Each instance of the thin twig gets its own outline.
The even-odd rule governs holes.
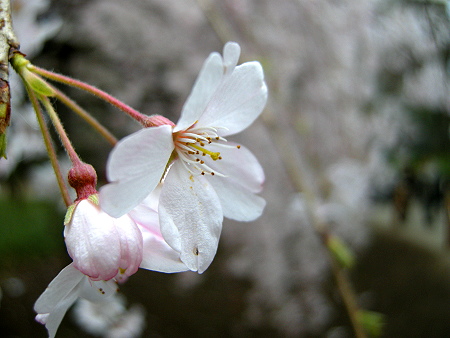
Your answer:
[[[116,137],[100,123],[91,115],[74,101],[64,94],[63,92],[52,86],[51,86],[55,93],[55,97],[58,99],[87,122],[89,124],[100,134],[112,145],[114,146],[118,141]]]
[[[39,98],[45,108],[56,131],[59,136],[64,147],[73,165],[79,164],[82,162],[75,150],[62,124],[60,119],[48,97],[44,96],[40,96]]]
[[[68,189],[65,183],[57,157],[51,138],[50,133],[47,127],[41,107],[35,94],[33,90],[26,85],[26,88],[32,105],[35,111],[36,115],[41,131],[50,161],[52,165],[58,184],[62,197],[67,207],[72,204]]]
[[[62,83],[82,90],[86,91],[91,94],[96,96],[101,99],[111,104],[121,110],[140,123],[144,125],[148,118],[148,116],[141,113],[131,107],[120,101],[104,91],[93,86],[83,82],[64,75],[51,72],[39,67],[33,65],[29,65],[28,69],[33,72],[54,81]]]

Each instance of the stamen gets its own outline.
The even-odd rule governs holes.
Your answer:
[[[184,134],[183,136],[178,138],[177,140],[178,142],[189,143],[195,143],[196,141],[197,140],[187,137],[186,138]]]
[[[220,147],[235,148],[235,145],[226,145],[227,140],[219,136],[217,133],[218,128],[210,127],[193,127],[184,132],[183,131],[179,132],[174,135],[175,149],[183,165],[189,172],[204,175],[209,174],[214,177],[215,175],[224,177],[226,176],[216,171],[215,171],[206,164],[207,161],[201,159],[201,157],[208,156],[214,161],[221,160],[220,152],[215,152],[207,149],[209,144],[213,144]],[[219,128],[223,130],[227,128]]]
[[[190,146],[202,152],[203,154],[201,155],[205,156],[207,153],[214,161],[217,160],[220,155],[220,153],[218,152],[212,152],[205,149],[197,145],[193,144]]]

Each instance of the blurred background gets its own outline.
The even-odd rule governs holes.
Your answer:
[[[450,54],[449,1],[429,0],[150,0],[132,1],[110,0],[12,0],[14,26],[23,50],[35,65],[83,80],[106,91],[145,114],[160,114],[176,121],[203,62],[212,50],[221,52],[225,41],[238,41],[242,49],[241,62],[256,60],[262,62],[269,90],[269,102],[261,118],[235,139],[250,148],[260,160],[267,176],[263,195],[268,204],[262,217],[248,224],[225,220],[218,253],[210,268],[202,275],[190,272],[171,275],[141,270],[121,287],[121,298],[107,309],[96,309],[80,303],[67,315],[59,329],[59,337],[351,337],[355,336],[331,269],[330,256],[320,238],[316,221],[326,225],[326,232],[339,237],[355,254],[356,262],[347,273],[360,307],[383,314],[383,337],[450,337],[450,205],[450,107],[448,78]],[[2,337],[46,337],[46,329],[34,321],[33,303],[58,272],[70,262],[62,239],[64,208],[32,110],[17,79],[12,75],[13,102],[12,119],[8,134],[7,160],[0,159],[0,331]],[[105,162],[111,147],[76,115],[57,105],[65,126],[83,161],[93,164],[103,185]],[[60,87],[120,138],[141,127],[114,108],[82,92]],[[69,167],[64,152],[60,149],[62,167]]]

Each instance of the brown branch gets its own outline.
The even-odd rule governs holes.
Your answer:
[[[0,0],[0,157],[6,157],[5,151],[6,145],[6,138],[5,133],[10,121],[10,91],[8,79],[9,71],[9,61],[11,50],[18,50],[19,44],[12,27],[11,11],[10,0]]]

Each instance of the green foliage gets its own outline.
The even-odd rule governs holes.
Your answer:
[[[391,163],[400,169],[409,168],[416,172],[420,172],[422,168],[430,164],[434,164],[442,178],[450,178],[450,139],[449,135],[450,125],[450,118],[446,111],[436,110],[429,109],[425,107],[409,107],[409,119],[412,126],[416,129],[416,133],[415,137],[405,136],[399,144],[388,152],[388,157]],[[402,161],[398,162],[397,154],[399,147],[405,150],[408,155],[406,159],[402,157]]]
[[[360,310],[358,313],[358,319],[366,332],[371,337],[378,337],[382,334],[384,323],[384,318],[383,314],[376,312],[364,310]]]
[[[61,215],[55,210],[55,206],[49,203],[38,201],[8,200],[0,199],[0,213],[1,217],[0,228],[0,263],[4,263],[9,260],[27,258],[38,256],[42,257],[51,255],[58,251],[63,250],[62,230],[63,231]]]

